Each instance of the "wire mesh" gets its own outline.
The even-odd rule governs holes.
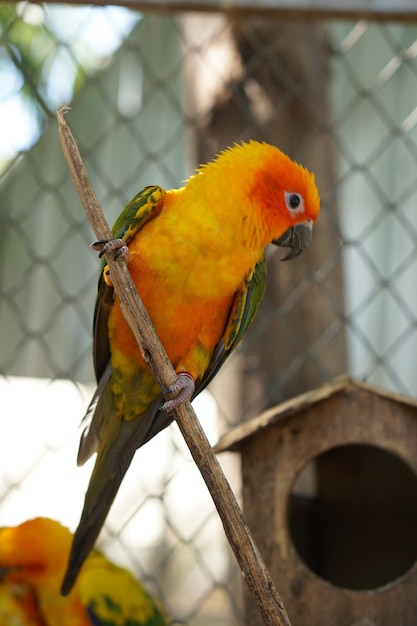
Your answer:
[[[345,371],[391,389],[415,396],[417,340],[416,250],[417,70],[417,33],[415,25],[364,22],[326,22],[313,34],[320,42],[321,57],[311,54],[307,75],[300,75],[296,57],[313,36],[310,22],[255,18],[232,21],[222,14],[143,14],[109,7],[84,9],[20,4],[0,6],[1,43],[0,60],[2,127],[0,234],[0,366],[2,395],[0,508],[2,523],[11,524],[36,514],[49,515],[75,528],[91,464],[76,470],[77,427],[92,390],[91,327],[98,263],[88,246],[92,236],[72,186],[56,136],[55,109],[64,100],[74,108],[68,120],[76,136],[95,190],[111,223],[132,195],[145,185],[177,186],[191,173],[197,161],[210,158],[221,145],[254,136],[269,140],[296,114],[282,141],[291,155],[309,164],[317,150],[326,156],[317,173],[326,228],[320,235],[320,220],[311,249],[288,274],[270,253],[271,281],[261,311],[244,345],[225,367],[217,382],[195,402],[212,442],[233,423],[293,393],[313,386]],[[177,624],[243,624],[240,578],[209,498],[174,425],[137,453],[101,537],[101,544],[114,558],[134,571],[158,594]],[[240,489],[237,461],[226,456],[223,462],[235,489]]]

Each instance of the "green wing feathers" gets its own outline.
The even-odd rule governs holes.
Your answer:
[[[235,348],[242,338],[255,316],[258,310],[265,292],[266,280],[266,262],[265,257],[259,262],[258,262],[247,276],[243,286],[236,296],[233,310],[228,323],[224,336],[225,349],[228,354]]]
[[[112,231],[114,238],[122,238],[127,246],[139,230],[148,222],[159,214],[162,209],[165,195],[165,191],[159,186],[148,186],[136,195],[127,205],[114,224]],[[93,330],[93,356],[96,379],[99,382],[110,360],[110,352],[108,334],[108,318],[113,302],[113,288],[104,282],[103,271],[106,263],[103,259],[100,275],[94,315]]]
[[[155,186],[147,186],[134,197],[126,206],[115,222],[112,229],[112,233],[115,238],[121,238],[128,245],[136,234],[150,219],[156,217],[162,208],[165,192],[161,187]]]
[[[252,269],[246,277],[240,289],[234,298],[222,339],[215,347],[209,366],[202,379],[196,382],[196,392],[198,393],[207,386],[217,373],[231,352],[235,349],[253,320],[259,308],[265,291],[266,281],[266,260],[264,256]]]

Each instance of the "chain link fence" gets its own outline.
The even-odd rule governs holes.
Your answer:
[[[223,13],[142,13],[114,7],[81,8],[23,3],[0,5],[1,46],[0,51],[0,151],[0,383],[2,400],[0,502],[1,524],[13,524],[35,515],[47,515],[75,528],[92,465],[75,468],[79,423],[93,389],[91,330],[98,266],[97,258],[87,247],[93,237],[74,190],[58,143],[55,110],[65,100],[73,109],[67,119],[76,137],[95,190],[111,223],[132,196],[145,185],[179,186],[195,167],[225,145],[251,137],[273,142],[316,171],[323,210],[310,249],[288,269],[269,251],[270,281],[262,309],[245,343],[230,360],[214,384],[196,400],[196,409],[213,444],[230,426],[291,395],[345,372],[415,397],[417,340],[417,29],[414,24],[361,21],[315,21],[256,15],[232,19]],[[150,442],[136,455],[100,539],[109,554],[136,573],[161,599],[176,624],[202,625],[243,624],[240,577],[207,492],[174,425]],[[237,459],[224,455],[221,460],[236,492],[240,490]]]

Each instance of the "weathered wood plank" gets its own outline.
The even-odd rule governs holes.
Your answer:
[[[380,397],[412,408],[417,409],[417,401],[412,398],[398,394],[346,376],[341,376],[315,389],[288,400],[275,407],[265,411],[255,418],[236,427],[225,434],[216,445],[214,449],[218,453],[226,450],[235,451],[239,450],[244,441],[263,429],[268,429],[275,424],[288,419],[293,415],[311,407],[343,390],[356,389],[370,392]]]
[[[171,12],[188,11],[209,12],[220,11],[228,13],[259,14],[278,14],[288,17],[301,17],[343,19],[362,19],[392,21],[417,21],[417,4],[415,0],[200,0],[112,0],[111,5],[126,6],[141,11],[160,11]],[[73,4],[88,4],[105,5],[108,3],[103,0],[73,0]],[[54,3],[65,2],[68,0],[53,0]]]

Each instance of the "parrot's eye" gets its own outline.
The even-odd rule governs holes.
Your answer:
[[[284,192],[286,205],[291,213],[300,213],[304,211],[304,205],[303,198],[300,194],[293,192]]]

